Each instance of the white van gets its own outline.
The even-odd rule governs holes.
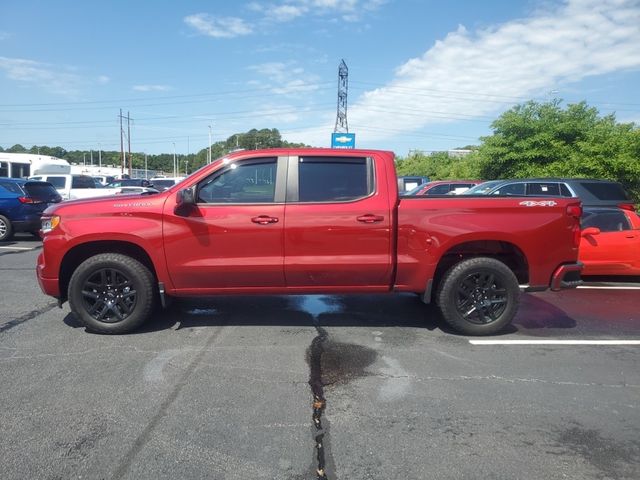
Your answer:
[[[63,200],[70,200],[106,196],[115,193],[109,189],[98,188],[93,177],[86,175],[58,174],[43,174],[30,177],[30,180],[37,180],[49,182],[54,186],[61,196]]]

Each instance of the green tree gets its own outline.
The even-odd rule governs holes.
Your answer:
[[[433,180],[456,179],[474,179],[479,178],[480,172],[478,156],[473,153],[463,157],[450,156],[447,152],[434,152],[427,155],[421,152],[415,152],[404,158],[399,158],[396,164],[397,174],[403,176],[409,176],[413,175],[426,176]]]
[[[596,108],[588,106],[585,102],[570,104],[564,109],[558,99],[547,103],[529,102],[516,106],[504,113],[492,124],[493,134],[483,138],[478,153],[481,179],[544,177],[552,176],[601,178],[620,181],[636,200],[640,200],[640,130],[634,123],[618,123],[613,114],[602,117]]]

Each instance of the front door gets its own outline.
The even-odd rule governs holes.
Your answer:
[[[286,158],[267,157],[236,161],[224,166],[198,183],[196,191],[196,206],[185,216],[174,214],[172,205],[168,205],[164,220],[164,241],[170,276],[176,289],[205,294],[207,290],[234,289],[242,287],[257,288],[284,287],[283,227],[284,223],[284,185],[286,178]]]

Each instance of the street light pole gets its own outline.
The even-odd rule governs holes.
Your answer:
[[[101,170],[101,145],[99,142],[99,167]]]
[[[145,179],[148,179],[148,175],[147,160],[147,155],[145,151]]]

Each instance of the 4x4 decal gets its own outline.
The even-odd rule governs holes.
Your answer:
[[[519,205],[524,206],[530,207],[539,206],[556,206],[557,202],[552,200],[538,201],[534,201],[528,200],[530,201],[523,201],[519,203]]]

